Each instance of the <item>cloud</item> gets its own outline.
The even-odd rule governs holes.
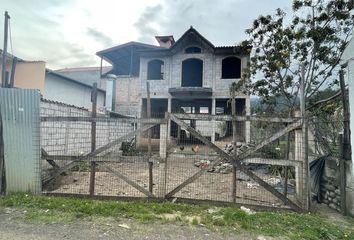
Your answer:
[[[232,45],[245,39],[247,37],[244,30],[251,26],[253,19],[257,18],[260,14],[270,14],[274,13],[276,8],[280,7],[285,8],[291,8],[291,0],[282,0],[284,1],[272,0],[263,1],[255,0],[227,0],[215,2],[216,1],[196,0],[175,0],[177,1],[164,0],[161,7],[147,7],[138,21],[135,26],[139,31],[139,40],[150,40],[153,35],[168,35],[173,34],[177,40],[191,25],[195,28],[215,45]]]
[[[150,7],[152,6],[147,7],[134,25],[134,27],[138,30],[139,36],[138,41],[144,42],[146,43],[150,43],[153,41],[153,37],[157,35],[158,35],[159,31],[158,27],[159,27],[158,21],[160,18],[162,11],[162,5],[159,4],[155,6]]]
[[[234,44],[246,38],[245,29],[252,25],[252,20],[262,14],[273,13],[277,7],[287,7],[291,9],[291,0],[225,0],[216,2],[209,0],[155,0],[147,1],[131,0],[124,4],[118,3],[118,1],[104,2],[77,0],[18,0],[14,1],[1,1],[1,8],[9,11],[11,18],[12,38],[14,54],[21,58],[28,60],[45,60],[50,68],[57,68],[99,65],[99,60],[95,53],[103,48],[113,46],[113,42],[123,42],[131,40],[135,40],[147,43],[156,43],[154,36],[159,35],[168,35],[173,34],[176,40],[192,25],[216,46]],[[123,13],[115,15],[117,8]],[[113,29],[109,24],[116,21]],[[108,10],[114,9],[114,13]]]
[[[111,38],[103,33],[93,28],[88,28],[87,31],[87,35],[91,37],[96,41],[100,43],[105,47],[108,47],[113,45],[113,42]]]

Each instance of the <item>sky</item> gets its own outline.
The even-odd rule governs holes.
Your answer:
[[[216,46],[227,46],[239,43],[247,38],[245,31],[259,15],[274,14],[276,8],[281,8],[287,12],[291,11],[291,0],[0,0],[0,35],[1,49],[3,48],[4,18],[4,12],[8,11],[10,18],[11,39],[9,39],[8,51],[16,56],[25,60],[42,60],[46,62],[46,66],[51,69],[57,69],[75,67],[99,66],[100,60],[96,53],[101,50],[131,41],[138,41],[150,44],[157,44],[154,35],[173,35],[176,41],[191,25]]]

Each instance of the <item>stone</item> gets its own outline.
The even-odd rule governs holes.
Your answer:
[[[329,197],[333,198],[337,197],[336,196],[335,192],[331,191],[329,193]]]
[[[330,191],[335,191],[336,188],[332,185],[330,184],[325,184],[326,189]]]
[[[339,194],[341,193],[339,189],[335,189],[334,193],[335,192],[337,195],[341,195]]]
[[[331,203],[328,205],[328,206],[333,209],[336,209],[337,208],[335,204]]]

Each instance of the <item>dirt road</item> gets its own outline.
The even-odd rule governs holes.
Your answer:
[[[71,239],[79,240],[96,239],[120,239],[124,240],[153,239],[159,240],[166,239],[176,239],[180,240],[187,239],[191,239],[196,240],[201,239],[206,240],[217,239],[270,239],[257,236],[251,236],[243,234],[222,233],[209,230],[202,226],[191,226],[180,223],[169,224],[155,223],[144,224],[130,219],[121,220],[117,220],[109,218],[89,219],[79,219],[73,223],[45,223],[23,220],[23,213],[9,210],[0,214],[0,240],[45,240],[54,239],[58,240]]]

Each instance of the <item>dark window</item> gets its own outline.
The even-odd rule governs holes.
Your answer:
[[[227,57],[222,60],[222,78],[224,79],[241,78],[241,61],[239,58],[235,57]]]
[[[201,48],[197,47],[189,47],[185,49],[185,53],[201,53]]]
[[[192,59],[187,59],[182,62],[182,82],[181,86],[184,87],[202,87],[203,69],[203,61],[199,59],[190,58]]]
[[[160,60],[153,60],[148,62],[147,79],[150,80],[161,80],[163,79],[164,71],[164,62]]]

